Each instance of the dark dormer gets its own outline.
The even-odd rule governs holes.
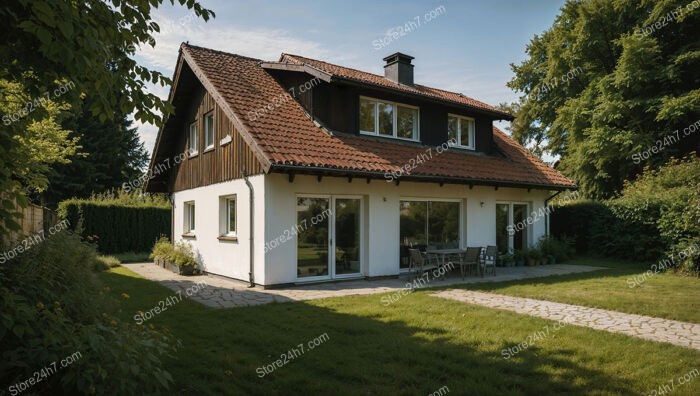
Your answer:
[[[414,85],[413,70],[415,66],[410,63],[414,57],[397,52],[382,59],[386,62],[385,69],[385,78],[397,83],[412,86]]]

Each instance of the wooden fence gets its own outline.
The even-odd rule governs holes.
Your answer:
[[[28,206],[22,209],[22,216],[19,220],[22,229],[15,231],[9,231],[5,230],[3,237],[5,243],[14,243],[21,240],[30,235],[40,233],[43,231],[45,235],[48,235],[48,229],[53,226],[58,222],[58,217],[52,210],[35,204],[29,204]]]

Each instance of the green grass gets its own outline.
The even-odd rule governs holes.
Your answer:
[[[172,393],[186,395],[202,394],[327,395],[426,395],[446,385],[452,394],[511,395],[549,394],[585,394],[608,395],[649,393],[653,389],[698,367],[700,352],[664,344],[573,326],[553,332],[553,322],[428,296],[428,291],[421,290],[408,295],[385,308],[381,302],[382,295],[358,296],[217,310],[186,300],[174,305],[147,323],[167,328],[182,341],[182,349],[165,363],[176,382]],[[135,312],[149,310],[174,292],[157,284],[140,278],[127,269],[121,267],[99,274],[116,296],[127,292],[131,297],[123,301],[119,316],[130,322]],[[324,333],[330,337],[327,341],[260,379],[255,369],[273,362],[283,353]],[[503,359],[502,349],[514,346],[548,325],[551,334],[510,359]],[[676,384],[675,395],[700,395],[700,377],[680,386]]]
[[[125,263],[148,262],[153,261],[149,258],[150,252],[123,252],[125,253],[113,254],[120,262]]]
[[[96,270],[103,270],[111,268],[120,266],[121,264],[120,260],[113,256],[107,256],[99,255],[95,264]]]
[[[592,307],[677,320],[695,323],[700,323],[700,278],[681,276],[670,273],[656,274],[650,277],[644,273],[651,268],[650,264],[591,258],[580,258],[569,263],[572,264],[611,267],[607,270],[506,282],[470,284],[457,287],[515,296],[524,297]],[[632,280],[636,275],[641,282],[637,284]]]

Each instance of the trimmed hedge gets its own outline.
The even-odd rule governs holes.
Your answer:
[[[574,238],[577,253],[592,253],[621,258],[650,261],[672,258],[677,269],[685,273],[700,274],[700,158],[692,155],[683,159],[672,159],[657,170],[647,168],[637,180],[626,184],[619,197],[606,201],[575,201],[553,207],[550,229],[554,236],[566,235]]]
[[[133,251],[133,252],[150,251],[155,243],[161,235],[170,235],[171,227],[171,208],[126,205],[109,202],[100,202],[72,199],[59,203],[59,214],[70,222],[71,227],[84,238],[92,239],[96,236],[99,251],[106,254],[119,253]]]
[[[550,226],[551,234],[558,237],[566,236],[574,238],[577,253],[593,253],[622,258],[648,261],[658,259],[668,247],[663,242],[655,220],[659,218],[659,205],[652,205],[631,207],[619,202],[611,201],[606,202],[592,201],[576,201],[565,205],[555,207],[551,214],[551,222]]]

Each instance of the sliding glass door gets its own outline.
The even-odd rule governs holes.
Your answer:
[[[297,278],[329,277],[329,257],[330,235],[328,213],[330,205],[330,198],[324,197],[298,197],[296,206],[297,220],[295,227],[297,234]]]
[[[409,265],[409,248],[417,248],[421,250],[430,249],[460,248],[460,201],[401,200],[400,205],[400,268],[407,269]]]
[[[335,249],[333,257],[334,261],[334,277],[350,276],[360,274],[361,270],[360,250],[361,244],[361,200],[358,198],[334,198],[334,224],[333,231],[335,235]]]
[[[297,268],[297,278],[305,280],[339,278],[356,276],[362,273],[361,259],[362,255],[362,201],[360,197],[336,197],[332,196],[322,197],[305,197],[297,197]]]
[[[528,227],[526,226],[519,230],[516,224],[526,224],[528,209],[528,205],[524,203],[496,203],[496,242],[499,253],[506,253],[510,250],[519,250],[528,246]]]

